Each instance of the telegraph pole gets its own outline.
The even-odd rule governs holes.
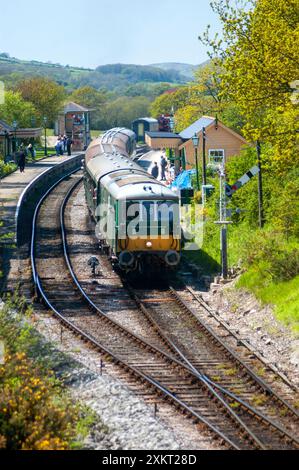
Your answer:
[[[258,175],[258,198],[259,218],[259,228],[263,228],[264,224],[263,203],[263,195],[262,176],[261,155],[261,145],[259,141],[257,141],[256,146],[258,162],[258,166],[259,170]]]

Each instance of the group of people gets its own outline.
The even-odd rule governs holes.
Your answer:
[[[29,154],[32,158],[32,160],[35,160],[36,152],[34,147],[31,142],[27,147],[21,144],[19,150],[16,154],[17,163],[21,173],[25,171],[26,162],[26,158]],[[55,145],[56,155],[58,156],[63,155],[66,151],[69,157],[71,155],[72,139],[64,135],[65,136],[59,136]]]
[[[168,166],[168,163],[164,155],[161,156],[160,167],[161,181],[166,181],[166,170]],[[159,167],[157,162],[154,162],[154,164],[151,171],[152,176],[156,178],[157,179],[159,175]]]
[[[170,182],[174,180],[176,175],[175,174],[175,168],[173,164],[171,165],[168,164],[167,160],[163,154],[161,157],[160,163],[159,167],[157,162],[154,162],[151,171],[152,176],[158,179],[160,173],[160,180]]]
[[[73,143],[71,138],[66,136],[67,135],[60,135],[57,139],[55,146],[56,154],[57,156],[62,155],[66,152],[67,152],[68,156],[71,156],[71,151],[72,143]]]

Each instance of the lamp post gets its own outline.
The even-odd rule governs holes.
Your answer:
[[[169,127],[171,132],[173,133],[175,128],[175,124],[173,116],[171,116],[169,120]],[[173,150],[171,149],[169,149],[170,153],[170,160],[175,160],[175,158],[173,158]]]
[[[47,122],[48,120],[46,116],[43,117],[44,127],[45,136],[44,149],[44,155],[47,156]]]
[[[172,116],[169,120],[169,125],[171,133],[172,132],[174,132],[175,125],[173,117]]]
[[[192,136],[192,140],[195,152],[196,173],[197,188],[198,192],[200,189],[199,178],[198,161],[198,150],[199,138],[196,133],[195,133],[193,137]]]
[[[204,126],[202,129],[203,147],[203,184],[205,187],[207,183],[206,172],[206,130]]]
[[[9,134],[7,130],[4,130],[4,158],[6,158],[9,153],[10,149],[9,148]]]
[[[14,130],[14,152],[16,152],[17,148],[17,144],[16,133],[18,125],[17,121],[15,120],[14,120],[12,125]]]

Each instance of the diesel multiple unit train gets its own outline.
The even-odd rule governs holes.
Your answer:
[[[181,234],[178,196],[144,170],[131,158],[135,150],[135,134],[130,130],[122,128],[116,128],[109,131],[91,143],[86,152],[84,170],[84,180],[86,200],[90,212],[97,224],[97,235],[101,244],[108,249],[111,259],[121,269],[126,272],[153,273],[175,268],[180,262]]]

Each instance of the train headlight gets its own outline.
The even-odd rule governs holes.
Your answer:
[[[146,243],[146,247],[148,248],[152,248],[152,243],[153,242],[149,241]]]

